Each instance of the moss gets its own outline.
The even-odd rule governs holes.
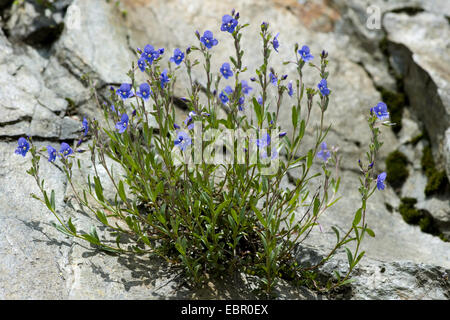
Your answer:
[[[429,196],[433,194],[439,193],[444,190],[445,190],[447,185],[448,185],[448,179],[445,171],[436,171],[438,170],[434,171],[432,175],[428,177],[428,181],[426,186],[425,189],[425,196]]]
[[[396,92],[388,90],[382,87],[379,87],[378,90],[380,92],[383,101],[388,107],[391,122],[397,124],[392,127],[393,131],[397,133],[402,129],[402,123],[401,125],[403,111],[406,101],[405,94],[401,92]]]
[[[424,148],[423,153],[421,160],[421,165],[428,179],[427,184],[425,188],[425,193],[428,197],[433,194],[441,193],[445,192],[446,189],[449,184],[445,171],[440,171],[436,169],[435,164],[432,153],[431,147],[428,146]]]
[[[401,198],[401,203],[399,207],[399,211],[403,218],[406,223],[411,224],[418,224],[423,217],[423,213],[415,208],[415,204],[417,203],[417,200],[413,198]]]
[[[416,144],[417,146],[417,143],[425,137],[424,133],[421,133],[419,134],[410,140],[409,143],[410,143],[415,146]]]
[[[387,156],[386,163],[386,170],[387,176],[386,180],[392,187],[396,188],[400,188],[403,184],[408,176],[409,176],[409,172],[407,168],[407,164],[408,162],[407,158],[404,154],[399,151],[394,151]]]
[[[440,232],[439,231],[435,224],[434,219],[429,215],[425,215],[420,219],[419,224],[421,231],[427,233],[435,235],[439,235]]]

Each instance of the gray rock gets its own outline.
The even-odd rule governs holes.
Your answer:
[[[387,13],[382,21],[387,33],[388,39],[392,43],[389,48],[394,64],[403,77],[405,88],[414,111],[423,122],[430,136],[434,152],[439,155],[437,163],[443,165],[444,152],[443,148],[445,132],[450,125],[450,80],[449,76],[450,56],[450,25],[445,17],[427,12],[423,12],[413,16],[402,14]]]
[[[420,201],[416,204],[416,208],[420,209],[424,209],[428,211],[432,216],[436,223],[440,231],[448,238],[450,237],[450,202],[448,198],[442,197],[441,198],[437,197],[432,197],[428,199],[424,199]]]
[[[25,1],[15,3],[11,8],[9,14],[9,19],[6,24],[6,29],[8,30],[10,37],[13,41],[22,41],[32,45],[46,45],[50,44],[58,37],[62,30],[63,26],[61,22],[61,12],[54,12],[46,7],[46,6],[35,1]]]
[[[92,76],[99,79],[101,83],[121,83],[128,80],[126,73],[131,67],[131,63],[133,59],[133,55],[128,45],[126,34],[126,28],[123,27],[123,20],[117,16],[114,5],[106,2],[107,1],[94,2],[86,0],[74,0],[67,10],[74,12],[78,12],[81,14],[66,15],[65,19],[66,25],[70,19],[72,27],[65,28],[61,36],[54,46],[55,54],[59,62],[79,78],[90,72]],[[72,19],[80,19],[80,21],[72,21]]]

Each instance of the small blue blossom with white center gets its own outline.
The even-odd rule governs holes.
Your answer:
[[[226,86],[224,90],[228,95],[231,95],[233,92],[233,88],[232,90],[231,86]]]
[[[185,56],[184,52],[182,51],[178,48],[177,47],[174,51],[174,53],[173,57],[170,58],[170,61],[175,63],[176,65],[180,65],[183,60]]]
[[[181,151],[184,151],[188,146],[192,144],[192,140],[188,133],[187,133],[183,131],[178,131],[177,134],[177,136],[174,142],[174,145],[180,148]]]
[[[233,71],[232,71],[229,63],[225,63],[221,66],[220,71],[222,75],[223,75],[225,79],[227,79],[232,76],[234,75]]]
[[[254,89],[248,85],[247,81],[243,80],[242,82],[241,80],[241,85],[242,91],[245,95],[249,94],[250,91]]]
[[[61,145],[60,152],[59,150],[60,155],[61,155],[65,158],[67,158],[70,154],[74,153],[73,152],[72,148],[66,143],[64,141]]]
[[[29,144],[28,140],[22,137],[18,139],[18,146],[15,151],[15,153],[23,156],[24,157],[30,148],[30,144]]]
[[[230,33],[233,33],[238,23],[238,21],[231,16],[229,15],[224,15],[222,18],[221,32],[222,31],[226,31]]]
[[[147,101],[152,93],[152,91],[149,84],[147,83],[142,83],[139,88],[139,91],[135,94],[139,97]]]
[[[321,159],[325,162],[327,162],[328,158],[330,158],[330,152],[327,148],[327,145],[324,141],[321,145],[321,150],[318,152],[317,157]]]
[[[88,132],[89,127],[88,122],[88,121],[85,117],[82,122],[82,127],[84,131],[84,136],[86,136]]]
[[[377,186],[378,190],[384,190],[385,188],[384,182],[386,178],[387,175],[386,172],[383,172],[377,176]]]
[[[119,97],[123,100],[125,100],[129,98],[134,96],[134,94],[132,91],[132,85],[128,83],[123,83],[116,92]]]
[[[151,65],[154,59],[154,54],[155,50],[153,46],[151,45],[146,45],[142,54],[141,53],[141,58],[147,59],[145,60]]]
[[[327,86],[327,82],[326,79],[322,79],[319,83],[318,86],[319,90],[322,95],[326,96],[330,94],[330,91]]]
[[[276,52],[278,52],[278,49],[280,45],[278,39],[279,33],[277,33],[272,42],[273,47]]]
[[[161,88],[164,89],[166,83],[167,84],[170,80],[167,74],[167,69],[163,69],[165,70],[161,73],[160,78]]]
[[[387,110],[387,105],[383,102],[379,102],[376,106],[371,109],[372,112],[376,114],[377,118],[381,120],[388,119],[389,117],[389,113]]]
[[[213,34],[211,31],[207,30],[206,30],[200,40],[205,46],[205,47],[209,49],[218,44],[218,40],[213,38]]]
[[[48,161],[50,162],[54,162],[56,158],[57,154],[57,150],[51,146],[49,146],[51,145],[47,146],[48,156],[49,157]]]
[[[299,53],[301,58],[304,62],[309,62],[307,61],[313,60],[314,57],[312,56],[310,52],[310,48],[308,46],[304,45],[298,52]]]
[[[125,112],[121,117],[120,121],[117,122],[115,128],[120,132],[118,133],[122,133],[127,129],[128,125],[129,118],[127,114]]]
[[[146,68],[147,61],[144,57],[140,57],[142,58],[139,58],[137,63],[139,68],[142,72],[144,72]]]
[[[293,89],[292,81],[291,80],[288,84],[288,94],[291,98],[292,97],[294,92]]]

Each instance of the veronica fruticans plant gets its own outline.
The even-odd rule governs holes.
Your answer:
[[[283,49],[280,33],[273,37],[266,22],[262,23],[260,33],[263,57],[261,65],[251,74],[243,64],[244,52],[241,48],[242,32],[247,25],[239,23],[239,12],[222,17],[221,31],[230,34],[236,53],[220,64],[219,70],[212,70],[211,57],[219,43],[210,30],[195,33],[199,43],[184,50],[175,48],[166,68],[161,65],[166,50],[149,45],[137,50],[136,62],[128,74],[130,81],[116,89],[111,87],[109,99],[102,103],[94,90],[95,99],[106,120],[104,127],[96,120],[83,120],[81,138],[73,149],[65,142],[60,149],[50,146],[38,150],[30,139],[20,138],[16,153],[24,156],[31,150],[32,166],[27,172],[34,177],[43,197],[33,196],[46,204],[59,223],[54,225],[65,234],[86,240],[104,250],[119,253],[155,254],[176,265],[181,266],[195,283],[200,283],[208,276],[218,276],[239,271],[257,275],[268,293],[281,277],[304,279],[318,268],[349,242],[355,242],[354,251],[346,248],[349,264],[348,272],[343,275],[336,273],[336,278],[327,284],[328,289],[341,285],[349,281],[349,275],[365,253],[360,251],[360,244],[366,234],[374,236],[366,221],[366,203],[376,188],[384,190],[385,173],[378,175],[375,188],[374,161],[382,144],[379,140],[380,124],[389,124],[386,106],[382,102],[368,112],[368,123],[373,137],[367,153],[368,166],[361,163],[361,203],[347,232],[342,235],[335,229],[337,240],[333,249],[318,265],[305,267],[296,262],[295,250],[319,224],[320,216],[338,200],[340,157],[335,147],[329,148],[325,140],[329,128],[323,125],[332,92],[327,83],[328,54],[323,50],[316,64],[308,46],[295,46],[295,60],[285,63],[295,65],[298,79],[287,81],[288,76],[278,72],[269,66],[272,53]],[[94,226],[89,233],[78,230],[76,220],[68,219],[55,209],[55,191],[47,191],[39,173],[40,157],[45,157],[60,170],[64,171],[75,198],[81,208],[95,216],[112,233],[99,235]],[[73,178],[74,163],[81,170],[78,152],[89,133],[91,138],[89,147],[94,173],[87,176],[86,185],[75,185]],[[316,127],[314,144],[308,147],[302,142],[314,107],[320,110],[320,120]],[[292,105],[292,131],[288,134],[284,123],[279,123],[279,112],[284,98]],[[189,84],[185,98],[176,98],[173,91],[178,72],[187,72]],[[321,79],[316,88],[305,87],[304,74],[306,67],[319,73]],[[207,132],[249,132],[224,143],[218,136]],[[289,172],[296,172],[298,177],[292,188],[283,189],[280,182]],[[203,66],[206,81],[204,86],[192,78],[192,69]],[[189,109],[187,118],[177,123],[174,106],[180,104]],[[104,196],[105,179],[111,181],[115,195],[111,198]],[[226,152],[234,161],[209,161]],[[122,169],[123,175],[118,175],[107,162],[108,158]],[[319,188],[311,189],[311,181],[321,181]],[[145,75],[146,81],[137,83],[137,74]],[[267,171],[267,164],[275,161],[278,165]],[[319,172],[313,172],[314,162],[321,166]],[[179,160],[196,159],[193,164]],[[128,242],[121,241],[125,234]],[[199,99],[203,93],[207,100]],[[99,175],[100,167],[105,174]]]

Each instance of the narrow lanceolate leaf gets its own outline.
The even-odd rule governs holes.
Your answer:
[[[312,164],[313,160],[313,151],[314,150],[310,149],[307,156],[307,167],[310,168]]]
[[[368,228],[365,229],[365,231],[370,235],[368,236],[375,237],[375,235],[374,231]]]
[[[298,111],[295,105],[294,107],[293,105],[292,110],[292,122],[294,129],[297,125],[298,119]]]
[[[97,176],[94,176],[94,183],[95,191],[97,198],[100,202],[103,202],[104,200],[103,193],[103,189],[100,180]]]
[[[126,202],[126,198],[124,186],[122,179],[121,181],[120,179],[118,187],[119,195],[120,197],[123,202]]]
[[[350,267],[352,267],[353,263],[353,259],[351,251],[347,248],[345,248],[346,251],[349,264]]]
[[[69,229],[74,233],[78,232],[76,230],[76,229],[71,220],[71,218],[69,218],[68,223]]]
[[[358,225],[361,219],[362,215],[362,208],[359,208],[356,213],[354,218],[353,223],[354,226]]]

